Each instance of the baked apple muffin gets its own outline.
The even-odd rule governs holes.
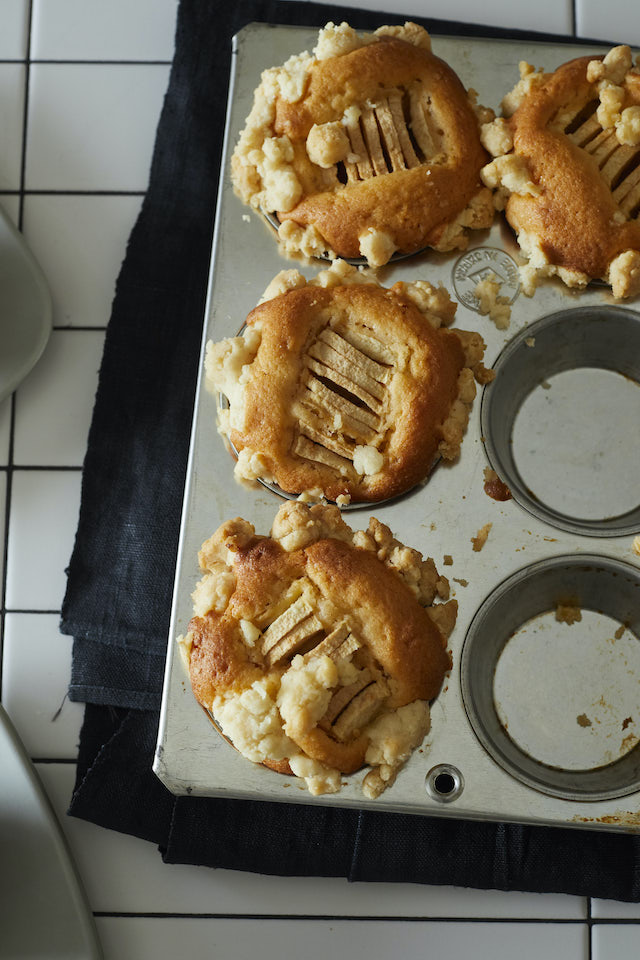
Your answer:
[[[427,477],[437,458],[457,459],[476,390],[475,381],[485,382],[492,377],[482,364],[484,342],[478,333],[448,328],[456,309],[445,290],[424,282],[396,283],[388,290],[343,261],[339,261],[309,282],[295,270],[281,272],[268,289],[262,302],[249,314],[242,335],[207,345],[205,365],[207,388],[228,398],[228,408],[220,409],[219,430],[229,440],[238,456],[235,471],[237,480],[275,482],[284,493],[340,503],[386,500],[410,489]]]
[[[232,157],[232,180],[236,193],[246,203],[266,213],[277,214],[279,240],[286,253],[335,258],[363,258],[371,265],[382,266],[396,253],[411,254],[427,246],[446,251],[467,246],[467,230],[488,228],[494,215],[490,192],[482,184],[478,173],[488,158],[480,142],[478,114],[486,120],[490,112],[475,106],[473,91],[467,92],[452,68],[432,54],[429,34],[416,24],[380,27],[374,34],[360,36],[347,24],[326,24],[311,55],[306,52],[264,72],[251,110]]]
[[[414,749],[422,743],[430,727],[429,701],[437,695],[451,663],[445,646],[456,619],[456,602],[448,599],[449,583],[439,575],[432,560],[398,542],[386,526],[372,518],[366,531],[352,531],[335,506],[288,502],[277,512],[270,536],[258,536],[251,524],[238,518],[223,524],[201,547],[199,559],[203,575],[193,594],[194,616],[180,644],[196,699],[210,714],[223,735],[249,760],[303,779],[312,795],[339,791],[343,777],[369,765],[362,787],[366,795],[374,799],[391,783]]]
[[[610,283],[615,298],[635,297],[640,291],[640,70],[633,63],[629,46],[617,46],[602,57],[581,57],[564,64],[552,73],[544,73],[523,62],[520,66],[521,80],[503,102],[503,116],[482,127],[482,141],[495,158],[482,172],[483,181],[496,191],[496,202],[517,234],[519,245],[529,262],[522,270],[524,292],[531,294],[541,277],[557,275],[570,287],[584,287],[591,279]]]

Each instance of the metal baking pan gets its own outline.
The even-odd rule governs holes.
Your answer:
[[[400,812],[626,831],[640,831],[640,558],[633,552],[633,538],[640,528],[640,303],[617,304],[604,286],[593,285],[579,293],[547,280],[530,299],[521,294],[517,268],[518,253],[511,233],[498,216],[491,231],[475,234],[467,251],[441,255],[431,251],[390,264],[378,273],[381,283],[423,279],[443,284],[458,302],[456,326],[481,331],[487,346],[485,364],[495,366],[498,378],[477,397],[458,463],[438,466],[425,484],[396,501],[349,510],[349,525],[363,529],[374,514],[401,540],[432,558],[449,579],[460,608],[450,643],[454,666],[432,708],[432,731],[385,794],[370,802],[361,793],[362,772],[345,778],[341,793],[314,798],[293,778],[282,776],[242,758],[217,732],[193,696],[174,640],[192,617],[191,592],[198,578],[197,549],[222,521],[240,515],[266,534],[282,500],[268,488],[247,489],[233,481],[233,459],[215,430],[216,402],[199,384],[193,427],[155,771],[172,793],[374,808]],[[316,30],[252,24],[235,37],[226,137],[203,341],[236,335],[272,277],[291,263],[280,257],[269,226],[234,197],[228,171],[231,152],[249,111],[261,71],[315,45]],[[598,52],[594,47],[435,36],[434,52],[450,63],[482,103],[495,108],[517,80],[520,59],[549,70],[573,57]],[[511,325],[503,332],[479,312],[473,288],[491,270],[512,303]],[[493,468],[512,490],[513,499],[497,502],[484,491],[484,469]],[[476,551],[471,541],[486,524],[492,524],[484,547]],[[577,623],[558,622],[555,610],[565,610],[567,621],[580,612]],[[325,265],[318,263],[300,269],[309,278]]]

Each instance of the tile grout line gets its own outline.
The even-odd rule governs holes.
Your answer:
[[[27,139],[30,90],[31,42],[33,11],[33,0],[29,0],[27,16],[27,42],[26,57],[24,63],[25,68],[23,116],[22,121],[22,153],[21,160],[19,202],[18,227],[22,232],[23,224],[25,183],[26,175],[26,161]]]
[[[226,913],[221,914],[163,911],[103,911],[93,910],[94,919],[108,921],[115,920],[132,921],[139,920],[160,921],[183,920],[216,921],[224,923],[244,922],[279,923],[293,924],[298,923],[344,924],[355,923],[363,924],[388,923],[402,925],[418,923],[423,924],[432,924],[443,927],[450,925],[494,925],[498,927],[505,927],[511,924],[516,927],[526,926],[539,927],[580,925],[583,921],[559,918],[468,917],[415,916],[349,915],[258,914]],[[621,918],[599,921],[602,926],[640,927],[640,920]],[[590,949],[588,955],[591,960]]]
[[[83,59],[63,58],[36,58],[29,59],[29,63],[40,65],[73,66],[77,65],[82,66],[112,66],[116,67],[123,66],[172,66],[172,60],[135,60]],[[27,62],[24,58],[6,58],[0,58],[0,64],[14,65],[19,64],[23,64]]]
[[[487,915],[470,917],[433,915],[333,914],[230,913],[171,911],[92,911],[95,917],[102,918],[195,919],[277,921],[307,922],[311,921],[352,923],[365,921],[383,923],[426,923],[449,924],[455,923],[468,924],[474,923],[483,924],[545,925],[576,926],[582,925],[585,921],[578,918],[513,917]],[[626,921],[630,925],[640,922],[640,921]]]
[[[43,196],[47,197],[52,196],[72,197],[81,196],[95,196],[120,197],[139,196],[144,197],[146,193],[146,189],[136,190],[128,190],[86,189],[82,190],[60,189],[25,189],[23,190],[0,190],[0,196]]]
[[[68,465],[26,464],[12,463],[11,467],[11,471],[44,472],[49,471],[58,473],[69,472],[81,472],[83,468],[82,465]]]
[[[48,616],[55,615],[60,616],[61,612],[61,608],[7,608],[4,612],[8,615],[50,615]]]
[[[173,61],[169,60],[120,60],[98,59],[66,59],[44,58],[33,58],[32,63],[39,65],[74,66],[111,66],[118,67],[122,66],[126,67],[131,66],[156,66],[171,67]]]
[[[58,757],[45,757],[31,756],[31,762],[35,765],[40,765],[44,766],[49,765],[64,765],[69,766],[78,764],[78,759],[66,757],[62,758]]]

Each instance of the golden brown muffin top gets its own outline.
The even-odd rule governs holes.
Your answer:
[[[325,790],[340,787],[333,774],[355,772],[381,749],[379,741],[391,724],[407,725],[404,744],[395,754],[398,767],[428,729],[428,701],[436,696],[451,662],[445,644],[456,618],[456,602],[434,603],[448,597],[448,582],[439,576],[433,561],[400,544],[387,527],[372,518],[366,531],[352,531],[344,522],[337,507],[286,503],[277,513],[270,537],[257,536],[251,524],[239,519],[223,524],[202,547],[199,561],[204,574],[194,593],[194,612],[185,643],[193,692],[200,703],[213,712],[225,735],[248,757],[284,772],[307,770],[306,778],[320,778]]]
[[[243,336],[207,346],[206,366],[209,389],[226,394],[231,408],[222,414],[221,429],[238,452],[237,479],[275,481],[284,492],[340,502],[382,500],[406,491],[426,478],[438,456],[451,460],[457,457],[475,393],[474,375],[484,383],[490,376],[481,364],[485,344],[479,334],[444,328],[453,319],[455,307],[444,290],[423,282],[383,288],[342,262],[307,284],[298,272],[286,272],[273,289],[284,291],[260,304],[249,316]]]
[[[532,292],[537,276],[557,274],[570,286],[584,286],[591,278],[610,282],[615,297],[635,296],[640,290],[640,72],[633,67],[629,47],[617,47],[601,58],[583,57],[570,61],[548,75],[521,63],[521,81],[503,103],[506,115],[483,128],[483,141],[497,158],[482,172],[486,184],[498,188],[498,205],[504,205],[507,219],[517,232],[520,244],[531,263],[525,274],[525,292]]]
[[[488,227],[494,216],[489,192],[480,183],[479,172],[486,160],[474,105],[453,69],[431,53],[428,33],[410,22],[399,28],[385,27],[362,39],[346,24],[325,26],[313,55],[304,54],[271,71],[266,71],[232,160],[232,180],[241,199],[268,212],[277,212],[281,224],[279,235],[286,250],[348,258],[364,257],[373,265],[385,264],[395,252],[412,253],[426,246],[449,250],[466,246],[466,229]]]

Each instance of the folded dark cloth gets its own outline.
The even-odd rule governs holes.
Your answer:
[[[171,796],[151,771],[158,721],[158,713],[87,705],[80,746],[77,785],[69,813],[121,832],[129,833],[158,844],[165,862],[205,865],[275,875],[346,877],[353,881],[413,882],[511,890],[572,893],[624,900],[640,899],[640,856],[636,838],[566,829],[444,819],[305,805]]]
[[[602,833],[388,814],[339,808],[172,796],[150,770],[156,737],[184,483],[207,284],[233,34],[250,21],[313,25],[345,20],[362,29],[404,21],[406,17],[290,0],[212,3],[207,0],[182,0],[178,12],[175,55],[158,130],[148,190],[121,269],[108,330],[83,475],[81,511],[62,613],[61,631],[74,637],[70,698],[86,703],[71,814],[157,843],[166,862],[195,863],[271,874],[328,876],[582,894],[626,900],[640,900],[640,845],[636,838]],[[524,33],[420,19],[432,33],[526,38]]]

